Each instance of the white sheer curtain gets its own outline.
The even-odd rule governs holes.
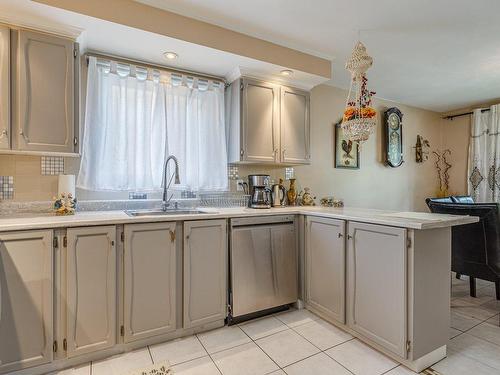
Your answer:
[[[469,180],[468,178],[469,194],[478,202],[500,202],[500,105],[492,105],[489,111],[474,110],[472,117],[472,126],[470,142],[469,159]]]
[[[77,183],[79,188],[97,191],[103,190],[118,191],[156,191],[161,189],[163,164],[166,156],[173,154],[179,159],[182,189],[215,191],[227,190],[227,159],[225,138],[223,85],[211,82],[200,82],[196,79],[188,81],[186,77],[174,77],[168,73],[118,65],[113,62],[106,64],[100,63],[93,57],[89,58],[86,112],[81,165]]]

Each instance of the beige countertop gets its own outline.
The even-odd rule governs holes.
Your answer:
[[[477,222],[478,217],[435,214],[419,212],[403,212],[356,208],[294,207],[289,207],[265,209],[253,209],[241,207],[237,208],[199,208],[206,213],[200,214],[186,214],[176,215],[131,217],[123,211],[105,211],[79,212],[71,216],[52,216],[48,215],[28,217],[0,217],[0,232],[19,230],[58,228],[117,224],[174,221],[197,220],[225,218],[259,216],[285,214],[292,214],[325,217],[330,218],[422,230],[424,229],[441,228]]]

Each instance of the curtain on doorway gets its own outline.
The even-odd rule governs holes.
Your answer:
[[[489,111],[482,112],[480,109],[474,110],[472,117],[472,125],[470,142],[469,161],[469,176],[468,180],[469,194],[473,197],[476,202],[500,202],[500,137],[499,133],[500,129],[500,105],[492,105]]]

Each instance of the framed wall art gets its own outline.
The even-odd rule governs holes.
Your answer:
[[[343,133],[341,126],[341,121],[334,125],[334,162],[335,168],[356,169],[360,169],[359,151],[359,147],[358,143],[346,139]]]

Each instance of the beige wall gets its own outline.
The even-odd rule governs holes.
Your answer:
[[[443,145],[443,149],[450,149],[452,152],[450,160],[453,166],[450,170],[450,192],[457,195],[462,195],[467,194],[467,177],[469,141],[471,125],[471,116],[463,116],[461,117],[457,117],[452,120],[442,119]]]
[[[313,89],[311,100],[311,166],[295,166],[295,174],[298,179],[298,188],[310,187],[318,199],[323,196],[332,195],[344,199],[346,206],[407,210],[426,210],[425,198],[434,195],[437,188],[437,180],[432,155],[426,163],[416,164],[414,156],[414,145],[418,133],[430,141],[432,149],[450,148],[453,152],[451,176],[451,190],[458,193],[465,192],[465,175],[467,160],[468,125],[466,117],[452,121],[442,120],[439,114],[383,100],[375,99],[374,104],[379,113],[377,131],[361,149],[361,168],[357,170],[335,169],[333,159],[333,125],[340,117],[345,103],[346,91],[326,85],[322,85]],[[15,200],[42,200],[49,199],[57,193],[57,176],[40,176],[40,161],[38,157],[0,155],[0,175],[14,175]],[[398,168],[388,168],[382,162],[383,158],[381,117],[384,110],[396,105],[403,113],[404,164]],[[242,179],[252,173],[269,173],[275,181],[280,177],[284,177],[284,167],[239,166],[239,174]],[[110,199],[127,198],[127,194],[79,192],[79,199]],[[79,160],[66,158],[65,163],[65,173],[77,173]],[[231,188],[235,190],[235,182],[231,181]]]
[[[441,119],[439,114],[387,101],[375,99],[374,105],[378,112],[378,124],[376,133],[362,146],[360,154],[360,170],[334,169],[333,140],[333,123],[339,120],[345,104],[346,91],[322,85],[313,89],[311,98],[312,166],[296,167],[296,175],[301,186],[309,186],[317,197],[332,195],[344,199],[346,206],[404,210],[426,210],[425,198],[434,195],[437,187],[437,176],[431,159],[421,164],[415,163],[414,149],[417,133],[429,140],[432,148],[441,148]],[[404,164],[398,168],[388,168],[382,162],[382,129],[380,125],[383,111],[396,105],[403,113]]]

